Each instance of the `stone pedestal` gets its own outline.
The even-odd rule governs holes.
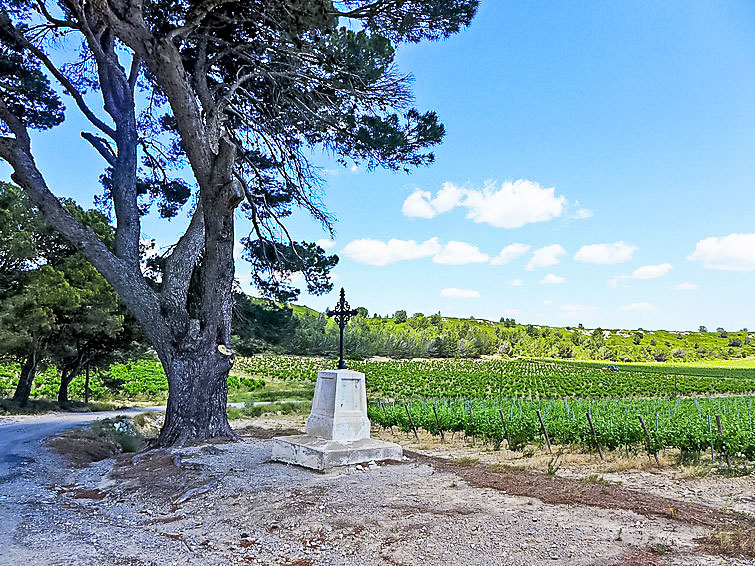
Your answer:
[[[311,414],[307,419],[305,435],[272,438],[272,460],[296,464],[306,467],[321,470],[337,466],[342,466],[389,459],[398,460],[402,459],[402,448],[396,444],[370,439],[370,424],[367,414],[366,392],[364,373],[348,370],[333,370],[318,372]]]

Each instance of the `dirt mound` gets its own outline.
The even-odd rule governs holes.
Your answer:
[[[94,462],[113,457],[121,452],[120,446],[110,440],[98,436],[86,430],[80,429],[75,429],[47,439],[46,445],[55,453],[64,456],[76,467],[85,467]]]

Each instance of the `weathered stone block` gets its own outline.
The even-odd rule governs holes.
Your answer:
[[[312,410],[307,420],[306,429],[307,434],[314,437],[335,440],[353,440],[369,438],[370,430],[370,423],[367,416],[367,408],[365,378],[363,373],[349,370],[318,371]]]
[[[403,455],[402,449],[399,445],[369,438],[352,441],[341,441],[318,438],[306,435],[273,438],[272,451],[272,460],[294,464],[313,469],[322,470],[338,466],[344,466],[358,464],[372,461],[395,460],[401,460]]]
[[[343,466],[383,460],[401,460],[403,455],[402,448],[397,444],[370,439],[370,423],[368,418],[364,373],[348,370],[319,371],[318,374],[311,413],[306,422],[306,435],[273,438],[272,460],[295,464],[305,467],[320,470],[338,466]]]

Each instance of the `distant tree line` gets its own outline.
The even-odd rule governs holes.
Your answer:
[[[747,330],[728,333],[687,332],[587,329],[581,326],[561,328],[519,324],[512,318],[502,318],[498,323],[486,320],[447,318],[438,313],[427,316],[419,312],[409,317],[404,309],[397,310],[392,316],[369,315],[363,306],[349,324],[345,337],[345,348],[348,356],[359,358],[378,356],[397,358],[435,357],[470,358],[485,356],[595,359],[615,361],[656,361],[736,358],[755,355],[755,344]],[[325,315],[300,307],[283,306],[237,294],[234,313],[234,350],[243,355],[269,352],[302,355],[334,355],[338,348],[338,329]]]

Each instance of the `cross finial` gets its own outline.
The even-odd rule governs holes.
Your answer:
[[[334,318],[335,322],[338,324],[340,332],[339,353],[339,360],[338,369],[346,369],[344,358],[344,330],[350,318],[356,315],[358,311],[356,309],[351,311],[349,303],[345,300],[345,291],[341,287],[339,300],[334,310],[326,309],[326,315]]]

